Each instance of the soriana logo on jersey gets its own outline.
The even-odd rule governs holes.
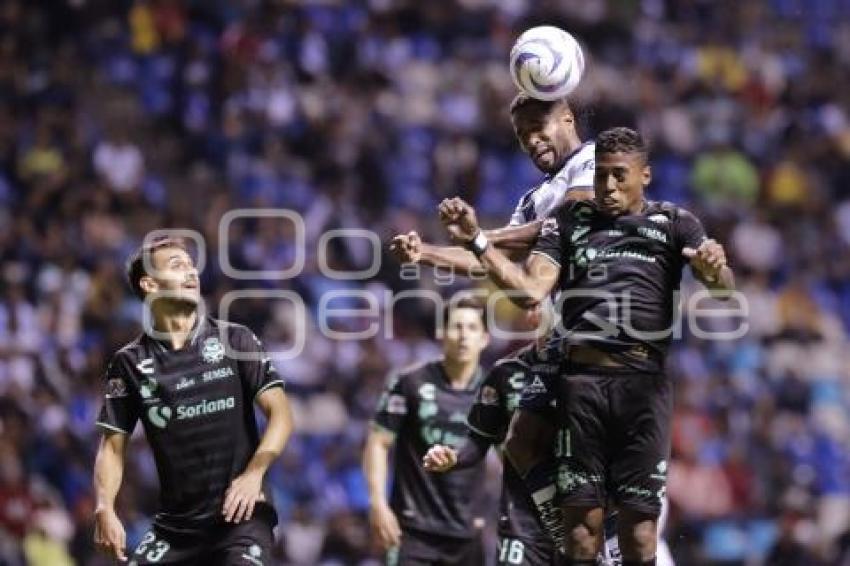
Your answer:
[[[192,404],[183,404],[179,405],[172,411],[171,407],[159,405],[151,406],[147,412],[148,419],[152,425],[162,429],[166,428],[174,416],[179,421],[193,419],[226,411],[231,410],[235,408],[235,397],[230,396],[224,398],[202,401]]]

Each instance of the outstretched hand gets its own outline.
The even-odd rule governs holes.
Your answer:
[[[422,254],[422,241],[420,236],[416,231],[412,231],[405,234],[400,234],[395,236],[390,243],[389,250],[392,256],[400,263],[417,263],[421,260]]]

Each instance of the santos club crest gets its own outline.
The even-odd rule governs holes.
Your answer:
[[[217,337],[209,337],[204,341],[201,354],[203,359],[206,363],[213,364],[222,361],[225,355],[225,349],[223,345]]]

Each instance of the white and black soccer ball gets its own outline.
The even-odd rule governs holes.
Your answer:
[[[568,95],[578,86],[584,71],[585,63],[582,49],[574,37],[562,29],[552,26],[538,26],[525,31],[516,41],[510,53],[510,74],[517,87],[533,98],[544,100],[555,100]]]

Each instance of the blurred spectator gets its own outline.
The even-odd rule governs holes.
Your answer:
[[[143,157],[138,147],[131,142],[125,126],[116,126],[95,148],[93,156],[93,165],[95,170],[112,190],[121,193],[132,191],[140,188],[144,172],[144,164]]]

